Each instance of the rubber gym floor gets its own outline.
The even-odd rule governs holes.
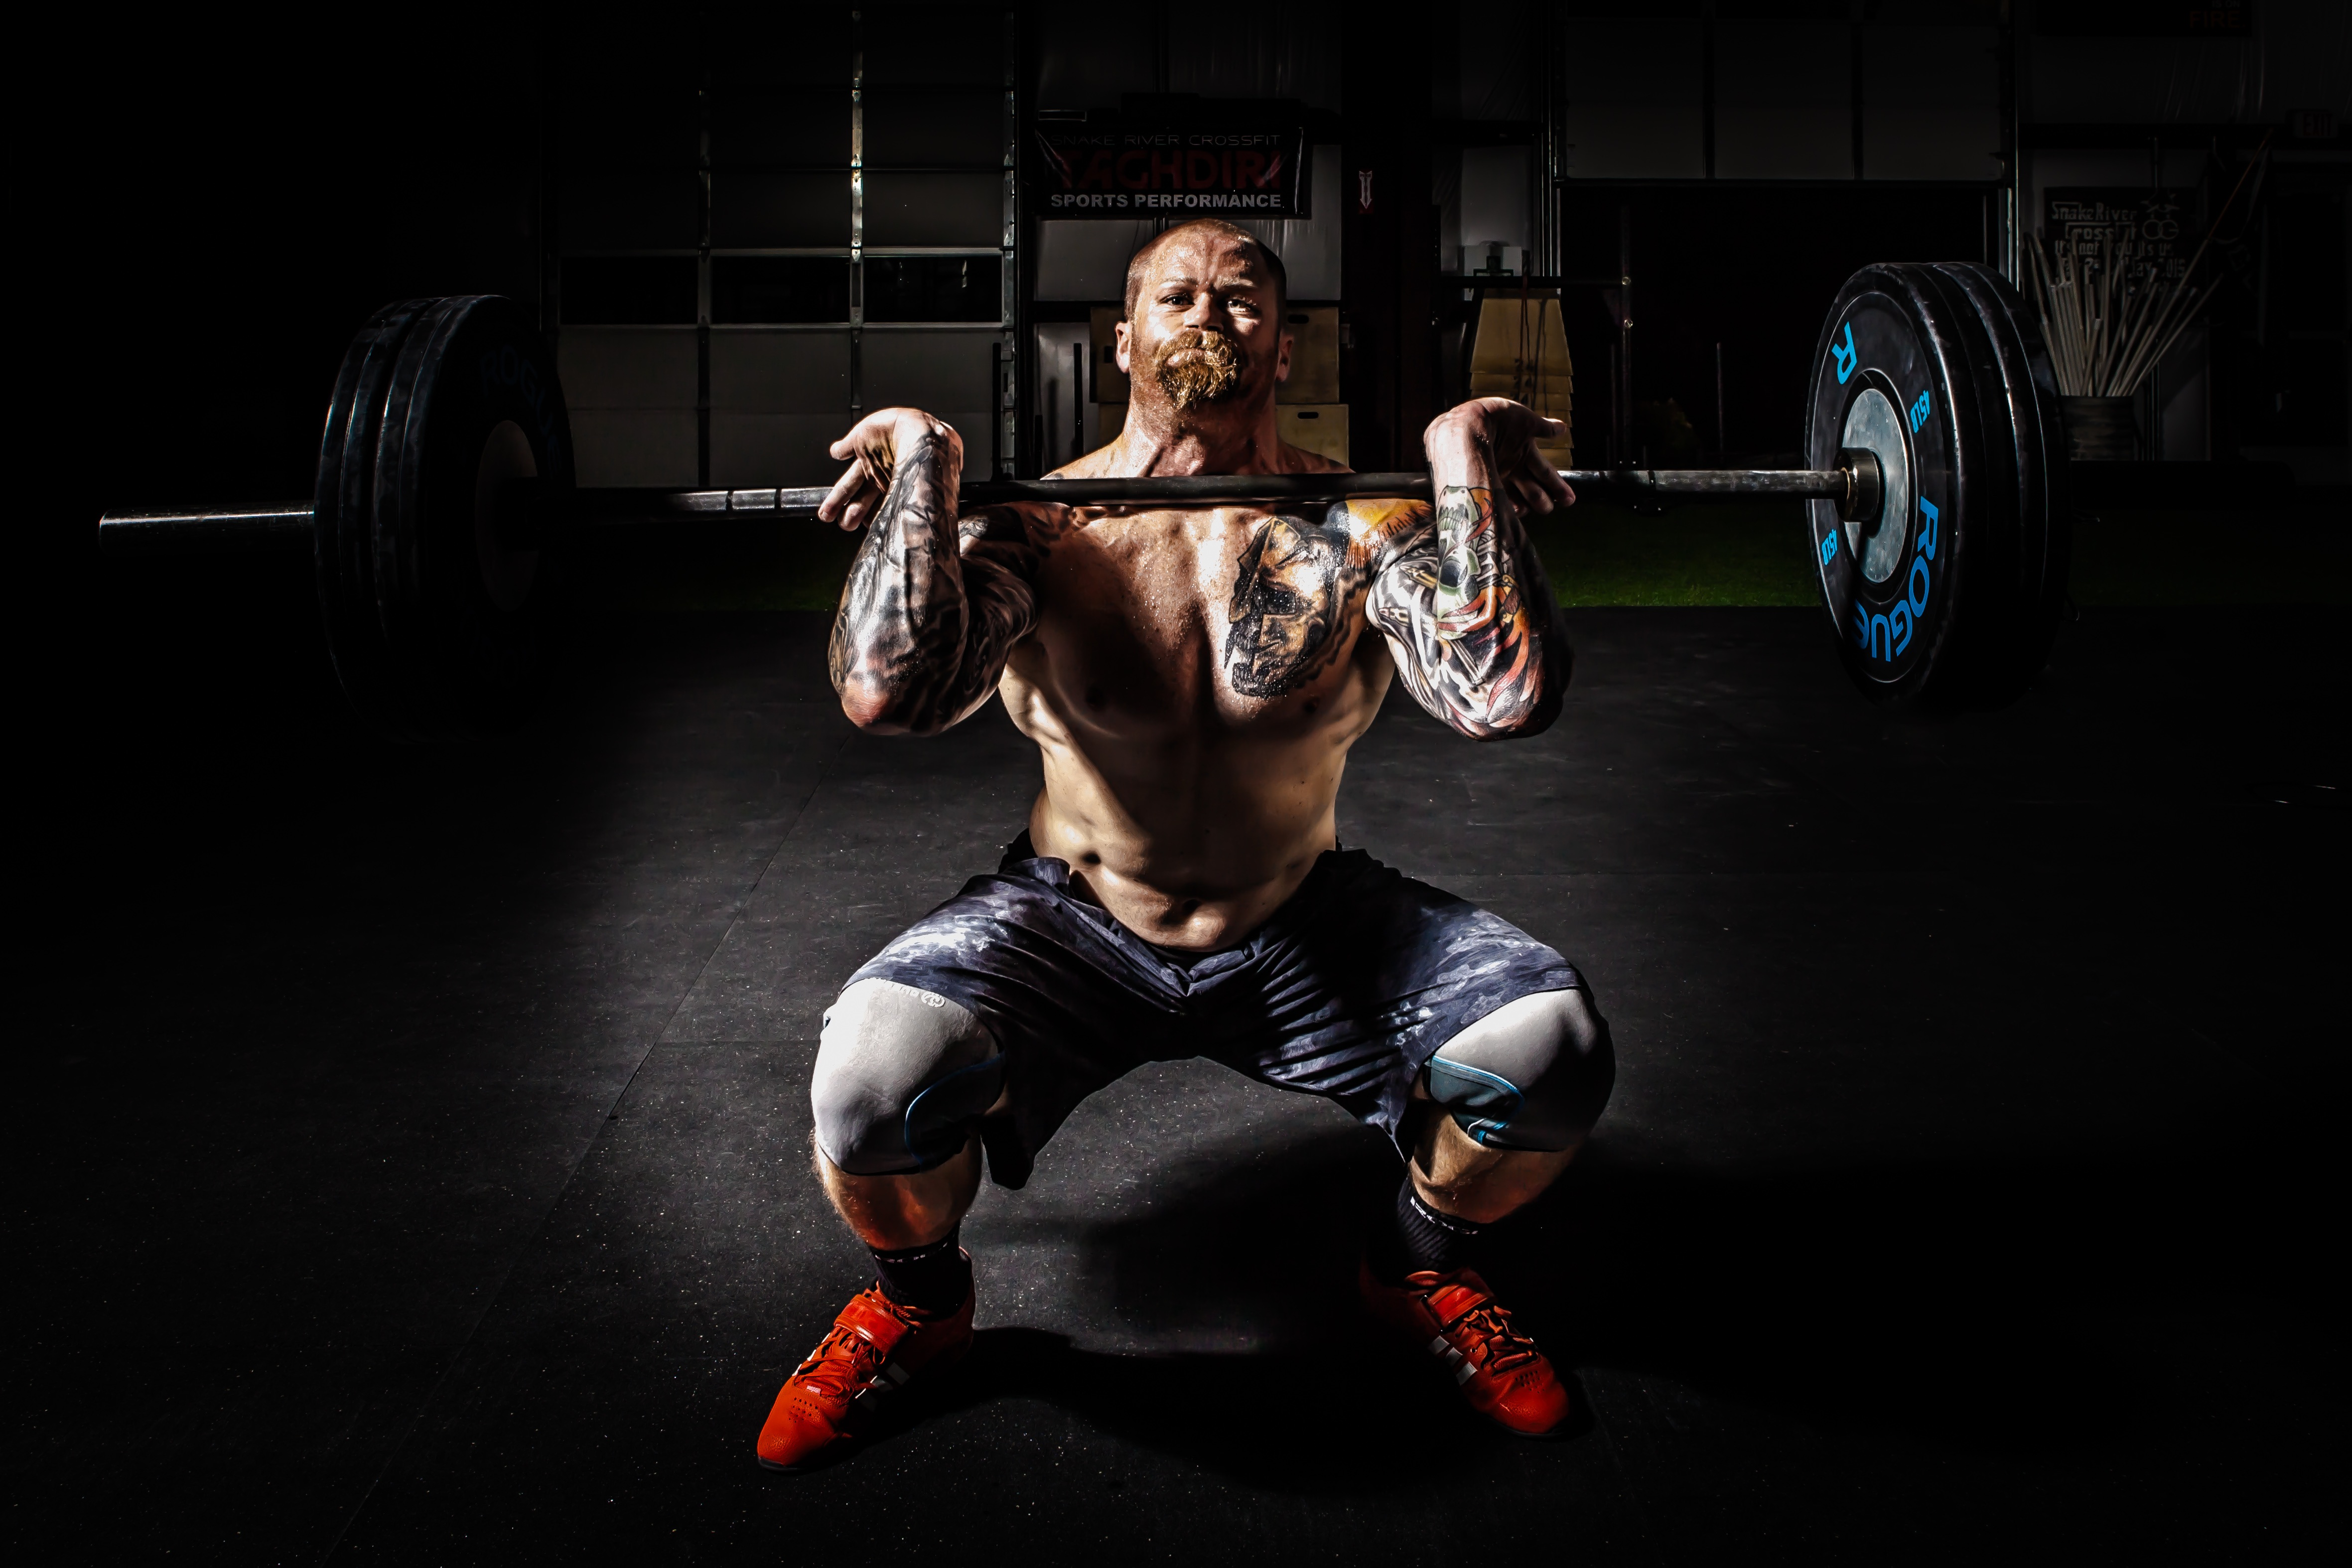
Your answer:
[[[1342,837],[1523,923],[1588,969],[1622,1053],[1617,1098],[1570,1176],[1496,1235],[1489,1276],[1581,1386],[1591,1424],[1566,1442],[1515,1442],[1467,1415],[1430,1359],[1361,1325],[1350,1284],[1364,1207],[1395,1183],[1393,1155],[1335,1109],[1186,1062],[1139,1073],[1081,1108],[1019,1194],[985,1187],[964,1233],[980,1271],[979,1351],[912,1420],[840,1465],[797,1479],[760,1472],[751,1443],[779,1383],[865,1274],[808,1177],[808,1079],[819,1012],[856,962],[994,858],[1023,821],[1038,767],[998,706],[928,742],[856,734],[824,682],[821,613],[655,610],[609,592],[579,632],[578,668],[521,734],[470,750],[391,750],[351,732],[311,644],[299,562],[237,581],[178,568],[126,586],[84,642],[74,713],[26,747],[15,1084],[11,1518],[24,1562],[173,1557],[246,1563],[818,1562],[1877,1563],[2312,1561],[2342,1534],[2341,1211],[2327,1173],[2340,1163],[2347,613],[2338,586],[2273,580],[2270,604],[2198,605],[2196,563],[2179,589],[2087,595],[2039,687],[2007,711],[1926,720],[1874,710],[1844,684],[1816,609],[1758,605],[1576,608],[1577,688],[1549,734],[1484,748],[1453,737],[1393,692],[1342,791]]]

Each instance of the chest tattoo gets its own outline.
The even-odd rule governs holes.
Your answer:
[[[1230,599],[1223,662],[1231,687],[1244,696],[1278,699],[1311,682],[1346,646],[1345,623],[1365,575],[1353,552],[1346,507],[1341,504],[1321,521],[1278,514],[1265,521],[1241,555]]]

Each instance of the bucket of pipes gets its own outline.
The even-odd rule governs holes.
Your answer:
[[[2062,414],[2067,434],[2070,458],[2085,461],[2133,461],[2138,458],[2138,437],[2134,396],[2060,396]]]

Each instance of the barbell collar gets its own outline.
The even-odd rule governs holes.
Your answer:
[[[1847,476],[1849,483],[1845,495],[1836,498],[1842,521],[1877,523],[1884,507],[1885,468],[1876,452],[1863,448],[1842,448],[1839,453],[1841,471]]]

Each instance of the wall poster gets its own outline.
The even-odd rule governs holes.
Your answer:
[[[1144,217],[1305,218],[1310,216],[1310,166],[1304,126],[1244,114],[1205,110],[1178,121],[1097,111],[1082,119],[1040,121],[1035,127],[1031,176],[1026,183],[1033,216],[1059,219],[1134,219]]]

